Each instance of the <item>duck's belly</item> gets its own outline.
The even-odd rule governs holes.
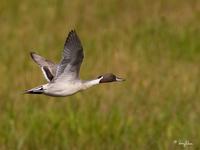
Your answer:
[[[64,84],[62,83],[58,83],[56,84],[52,84],[48,86],[47,90],[44,91],[45,96],[46,95],[53,96],[58,96],[56,97],[60,96],[60,97],[72,95],[80,91],[81,89],[81,84],[79,83],[75,83],[77,84],[73,83]]]

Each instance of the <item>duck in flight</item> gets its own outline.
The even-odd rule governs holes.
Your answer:
[[[49,60],[33,52],[30,53],[32,59],[38,64],[42,71],[48,83],[25,91],[25,94],[44,94],[50,96],[67,96],[72,95],[78,92],[99,84],[103,83],[114,82],[120,82],[125,80],[123,79],[118,77],[111,73],[106,73],[108,74],[101,75],[97,78],[92,80],[81,80],[79,77],[79,73],[82,62],[84,57],[82,44],[75,30],[73,30],[69,32],[68,36],[64,45],[64,49],[63,51],[62,58],[59,64],[56,64]]]

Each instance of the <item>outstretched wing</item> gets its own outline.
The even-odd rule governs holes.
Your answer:
[[[84,57],[82,45],[80,40],[75,30],[73,30],[69,32],[68,36],[64,45],[64,49],[61,62],[60,63],[57,68],[56,73],[56,77],[55,75],[54,81],[58,82],[59,81],[71,80],[78,79],[79,77],[79,75],[80,67]]]
[[[51,61],[46,59],[43,57],[35,53],[36,52],[31,52],[30,54],[32,59],[39,65],[44,75],[44,76],[48,82],[52,81],[55,76],[56,72],[57,65]]]

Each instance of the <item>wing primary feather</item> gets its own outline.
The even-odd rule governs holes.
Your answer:
[[[53,79],[56,73],[57,66],[58,65],[49,60],[41,56],[34,52],[30,52],[30,55],[33,60],[36,64],[38,64],[42,71],[43,72],[44,76],[47,80],[49,82]]]
[[[62,79],[68,79],[66,78],[74,79],[78,78],[79,74],[80,67],[84,57],[83,48],[80,40],[75,30],[71,30],[68,35],[65,42],[64,47],[62,58],[62,59],[57,69],[56,74],[55,80],[61,76],[62,74]]]

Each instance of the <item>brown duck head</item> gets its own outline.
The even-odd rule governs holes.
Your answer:
[[[103,83],[114,82],[118,82],[125,81],[125,79],[117,77],[117,76],[111,73],[106,73],[108,74],[101,75],[97,78],[100,79],[99,83]]]

